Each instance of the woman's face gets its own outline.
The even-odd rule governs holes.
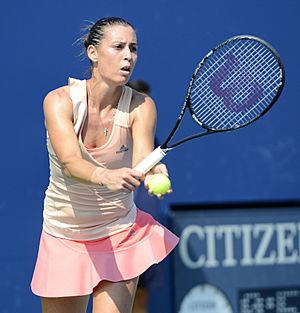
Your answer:
[[[95,71],[97,71],[97,77],[99,77],[109,84],[118,85],[122,85],[128,82],[137,60],[137,40],[135,31],[129,26],[121,25],[115,24],[117,25],[106,26],[104,29],[104,35],[100,43],[96,48],[94,52],[97,59]]]

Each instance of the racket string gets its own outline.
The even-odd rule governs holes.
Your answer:
[[[233,45],[231,48],[226,47],[225,46],[223,50],[226,50],[226,52],[223,51],[218,53],[219,52],[216,53],[214,58],[211,57],[206,64],[207,70],[202,73],[201,71],[201,75],[200,77],[198,74],[198,80],[203,78],[209,71],[211,72],[212,70],[213,67],[217,64],[218,66],[212,73],[213,74],[222,67],[226,63],[227,59],[225,59],[226,57],[236,46]],[[234,51],[235,52],[237,57],[243,55],[245,49],[241,50],[244,46],[245,45],[241,45],[239,48]],[[211,73],[210,74],[206,77],[209,78],[211,77]],[[216,62],[216,59],[219,64],[219,65]],[[197,87],[195,91],[197,92]],[[201,66],[200,65],[201,70],[202,70]],[[251,48],[254,49],[254,47]],[[221,56],[219,55],[222,54]]]
[[[268,96],[270,98],[270,93],[276,93],[277,87],[276,85],[269,93],[256,104],[252,109],[248,110],[246,114],[240,112],[235,114],[234,114],[225,107],[221,101],[217,108],[216,105],[214,110],[209,110],[204,114],[201,115],[202,120],[205,120],[206,125],[214,125],[214,127],[223,128],[229,127],[238,126],[240,122],[246,123],[248,119],[249,120],[253,119],[265,109],[265,105],[260,107],[261,102],[265,100]],[[198,113],[197,112],[199,118],[199,111]]]
[[[273,95],[275,94],[277,89],[277,84],[274,89],[267,92],[265,96],[250,109],[244,114],[237,114],[232,121],[241,122],[243,118],[249,117],[250,120],[254,118],[264,110],[266,106],[266,105],[271,101],[266,99],[274,97],[270,95],[274,94]],[[266,85],[270,85],[268,84],[262,83],[264,82],[268,82],[268,77],[265,77],[264,81],[261,81],[260,85],[263,89],[267,91],[271,87]],[[210,120],[207,122],[211,123],[214,122],[219,118],[217,117],[216,116],[215,120]],[[228,114],[232,112],[228,111],[224,105],[223,114],[226,110]],[[262,100],[266,100],[263,105],[260,104],[264,101]],[[273,72],[268,75],[275,74],[274,70]],[[224,117],[228,119],[228,115]],[[247,122],[246,119],[243,123]],[[251,113],[255,113],[253,114],[251,116]],[[255,111],[257,112],[252,112]],[[224,126],[226,125],[221,125]]]
[[[216,55],[217,62],[211,61],[207,63],[207,68],[202,71],[194,81],[191,94],[192,109],[197,117],[201,116],[201,120],[207,124],[220,128],[236,126],[242,121],[245,123],[249,120],[254,119],[263,111],[275,95],[281,80],[277,78],[270,83],[271,76],[277,77],[276,72],[280,71],[280,68],[271,52],[261,45],[257,43],[249,48],[248,41],[236,48],[235,46],[227,48],[222,51],[223,55]],[[208,82],[215,77],[215,84],[222,85],[222,98],[218,97],[211,88]],[[234,59],[228,62],[228,53],[234,53]],[[237,107],[237,101],[244,102],[248,100],[244,106]],[[231,102],[224,106],[224,98],[227,97]],[[242,92],[238,93],[233,92],[241,85]],[[231,72],[235,73],[228,78],[223,76]],[[206,81],[206,83],[198,83],[202,80]],[[227,96],[224,92],[229,90]],[[219,74],[220,69],[224,69]],[[261,98],[263,92],[265,96]],[[258,92],[260,87],[260,95]],[[240,108],[241,112],[237,112]],[[256,90],[254,86],[255,81]],[[259,102],[256,101],[260,98]]]
[[[253,81],[258,82],[263,76],[265,79],[265,81],[267,81],[265,76],[267,76],[265,74],[270,71],[272,67],[272,63],[276,65],[276,62],[269,53],[266,57],[261,59],[261,62],[257,61],[255,65],[254,63],[253,66],[255,66],[259,65],[260,62],[261,64],[254,75],[252,75],[252,78],[251,83],[255,82]],[[248,92],[249,94],[249,88],[250,90],[252,84],[248,84],[248,87],[244,89],[242,93],[240,98],[243,98]],[[235,101],[235,96],[231,99],[234,101]],[[270,68],[270,69],[266,66],[265,66],[267,63]],[[271,60],[271,62],[268,61]],[[260,69],[263,68],[262,70]]]
[[[202,99],[207,103],[210,103],[212,99],[211,98],[212,97],[216,98],[215,97],[215,95],[211,93],[210,94],[211,89],[209,85],[210,84],[206,84],[206,88],[207,87],[204,91],[203,89],[200,95],[199,92],[200,87],[203,87],[204,84],[198,84],[196,83],[202,80],[204,75],[200,75],[202,76],[198,76],[197,80],[195,80],[196,86],[194,90],[193,89],[193,94],[197,95],[199,99],[200,97],[200,99],[204,96],[201,94],[205,93],[208,96],[210,96],[210,98],[205,98]],[[226,61],[222,63],[214,70],[213,70],[211,74],[206,77],[208,79],[210,79],[213,73],[214,75],[218,69],[219,71],[221,67],[224,66],[224,65]],[[226,55],[222,55],[224,56],[218,59],[218,61],[225,58],[224,57]],[[212,67],[212,65],[208,65],[211,67]],[[237,56],[239,57],[239,53]],[[214,66],[216,65],[214,64],[213,64]],[[241,51],[241,46],[240,49]],[[217,55],[216,57],[218,57]],[[207,74],[207,71],[206,72]]]
[[[220,69],[220,67],[224,66],[225,62],[222,63],[213,71],[212,72],[208,77],[207,75],[207,79],[210,79],[212,75],[216,73],[216,71]],[[197,78],[197,81],[203,80],[203,75],[202,75]],[[243,50],[239,49],[241,50],[241,53],[236,55],[237,58],[240,57],[240,54],[243,54]],[[196,86],[195,91],[197,95],[198,90],[201,85],[199,85],[198,88]],[[254,51],[254,46],[252,50],[249,50],[249,53]],[[207,83],[207,88],[211,89],[210,88],[210,87]]]
[[[218,62],[220,63],[218,68],[215,69],[215,71],[219,70],[225,63],[227,61],[225,58],[227,54],[235,48],[235,46],[230,47],[232,48],[226,47],[224,47],[224,50],[227,49],[226,53],[223,52],[221,58],[217,53],[215,58],[218,58]],[[214,59],[212,58],[210,58],[205,65],[206,65],[207,69],[203,73],[201,72],[202,75],[197,77],[198,81],[199,79],[203,79],[203,75],[204,77],[208,72],[212,70],[212,67],[216,65],[215,61],[211,61]],[[200,64],[200,65],[195,72],[200,68],[202,69],[201,66],[203,64]],[[237,50],[234,52],[241,50],[242,46]],[[207,78],[211,77],[211,74],[208,75]],[[197,92],[197,87],[195,91]],[[225,61],[222,63],[220,62]]]

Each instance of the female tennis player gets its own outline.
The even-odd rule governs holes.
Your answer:
[[[139,275],[152,265],[159,262],[166,257],[178,242],[178,238],[148,214],[138,209],[133,200],[133,191],[144,181],[145,186],[154,173],[168,173],[165,164],[158,164],[146,175],[132,168],[153,150],[156,116],[155,104],[151,98],[126,86],[137,60],[137,42],[136,33],[132,25],[122,18],[111,17],[101,19],[92,26],[83,40],[87,55],[91,63],[91,79],[85,80],[69,79],[69,84],[50,92],[44,99],[44,110],[47,132],[47,145],[50,163],[50,181],[45,196],[43,217],[44,218],[39,250],[31,285],[33,293],[41,297],[43,313],[85,313],[90,294],[93,297],[93,313],[127,313],[131,312]]]

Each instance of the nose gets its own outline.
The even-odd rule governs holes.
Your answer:
[[[132,58],[132,52],[129,46],[127,46],[124,50],[124,58],[127,60],[131,60]]]

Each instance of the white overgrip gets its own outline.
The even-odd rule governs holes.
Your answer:
[[[152,152],[143,160],[134,168],[136,170],[144,173],[145,174],[153,167],[158,163],[165,157],[166,153],[159,147],[158,147]]]

